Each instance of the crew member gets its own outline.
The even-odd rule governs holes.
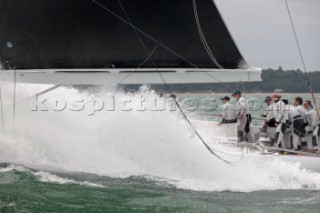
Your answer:
[[[299,112],[300,115],[303,119],[304,125],[302,129],[300,131],[300,137],[301,145],[303,146],[307,146],[306,131],[306,129],[304,129],[308,126],[308,122],[306,118],[306,110],[303,106],[303,99],[299,96],[297,96],[294,101],[294,105],[295,109]]]
[[[250,144],[252,141],[250,130],[250,124],[252,119],[251,116],[248,103],[246,101],[244,97],[241,97],[241,92],[239,91],[235,91],[231,96],[237,100],[236,107],[239,112],[238,113],[237,118],[240,122],[239,128],[238,133],[239,131],[239,138],[240,142],[248,141]]]
[[[282,148],[286,148],[283,138],[283,137],[288,125],[288,114],[286,110],[286,107],[284,103],[281,99],[281,95],[278,93],[273,93],[272,98],[272,99],[274,103],[274,111],[276,131],[275,137],[276,147],[279,147],[280,143],[282,147]]]
[[[286,99],[282,99],[286,106],[286,110],[288,114],[288,124],[291,131],[292,139],[292,145],[294,150],[297,151],[302,150],[300,140],[301,135],[301,131],[304,127],[304,122],[302,117],[294,106],[289,105],[289,101]]]
[[[307,137],[308,149],[312,150],[313,148],[313,146],[318,146],[318,152],[320,147],[319,142],[319,136],[320,132],[319,127],[319,119],[316,111],[314,110],[310,100],[305,100],[304,105],[304,107],[306,110],[307,111],[306,116],[308,122],[307,131]],[[311,141],[310,139],[311,137]]]
[[[264,118],[264,123],[263,128],[271,127],[275,127],[275,121],[273,109],[272,98],[269,96],[267,96],[264,101],[266,103],[267,107],[267,108],[266,112],[261,114],[260,116]]]
[[[221,108],[222,112],[222,120],[220,124],[237,123],[236,114],[234,108],[234,106],[229,102],[230,100],[231,99],[227,96],[226,96],[222,98],[221,99],[223,103],[223,104]]]

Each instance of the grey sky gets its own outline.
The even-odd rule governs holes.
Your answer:
[[[292,30],[287,10],[285,4],[285,0],[215,0],[224,19],[241,52],[250,66],[264,68],[276,68],[281,65],[284,69],[295,69],[300,68],[302,71],[302,65],[297,47]],[[296,28],[302,51],[308,71],[320,71],[320,0],[288,0],[289,5]]]

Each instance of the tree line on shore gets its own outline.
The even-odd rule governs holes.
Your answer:
[[[307,83],[309,78],[314,92],[320,92],[320,71],[311,72],[305,73],[300,70],[288,70],[284,71],[280,66],[278,69],[264,69],[262,72],[262,82],[248,82],[226,83],[217,83],[195,84],[172,84],[168,86],[172,92],[180,93],[217,92],[215,93],[233,92],[230,90],[237,90],[248,93],[255,93],[259,92],[264,93],[268,93],[272,92],[277,89],[279,89],[286,93],[305,93],[310,91]],[[156,91],[161,92],[168,93],[168,88],[164,85],[150,85],[150,88]],[[125,90],[137,90],[140,85],[133,85],[122,88]]]

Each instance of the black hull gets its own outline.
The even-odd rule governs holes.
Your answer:
[[[168,68],[186,68],[190,67],[213,68],[243,68],[247,66],[230,35],[217,9],[212,0],[196,0],[199,19],[205,39],[215,59],[221,67],[213,62],[205,48],[200,36],[195,17],[193,1],[189,0],[91,0],[0,0],[0,61],[7,67],[19,69],[81,68]],[[136,28],[132,27],[131,22]]]

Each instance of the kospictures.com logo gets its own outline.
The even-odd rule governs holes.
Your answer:
[[[159,97],[146,97],[142,95],[128,95],[124,97],[118,97],[115,95],[111,95],[103,98],[67,98],[69,99],[58,97],[50,98],[36,97],[32,100],[31,111],[36,112],[44,112],[48,111],[57,112],[67,111],[74,112],[78,112],[85,111],[90,117],[104,110],[112,112],[113,111],[142,111],[174,111],[178,110],[177,104],[185,111],[221,111],[222,101],[218,98],[185,98]],[[249,98],[247,101],[251,111],[259,111],[263,106],[263,102],[256,98]],[[237,100],[232,99],[230,104],[235,104]]]

